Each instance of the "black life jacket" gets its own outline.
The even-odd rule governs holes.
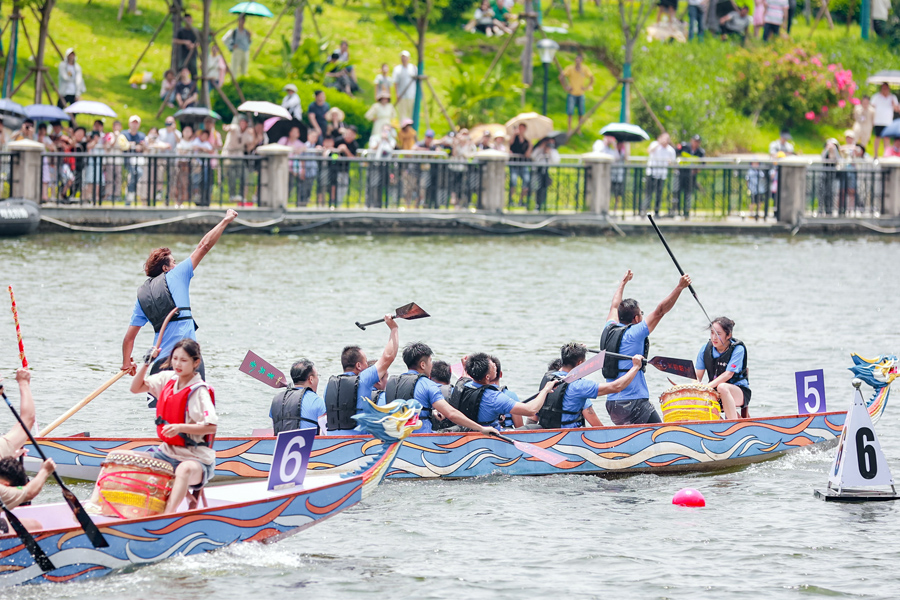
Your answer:
[[[478,418],[484,393],[489,389],[498,391],[498,388],[492,385],[483,385],[477,388],[467,386],[463,386],[460,393],[458,410],[471,420],[481,425],[487,426],[492,424],[497,419],[493,419],[486,421],[480,421]]]
[[[148,278],[139,288],[137,294],[138,301],[145,316],[152,325],[154,332],[158,333],[165,319],[172,310],[176,308],[176,304],[168,287],[165,272],[153,278]],[[190,307],[177,307],[181,309],[170,321],[193,320]],[[199,326],[194,322],[195,331]]]
[[[732,376],[730,382],[737,382],[743,380],[747,380],[749,384],[747,361],[748,357],[746,346],[740,340],[732,339],[731,344],[727,351],[721,354],[718,358],[714,358],[712,354],[713,350],[713,345],[711,341],[708,342],[704,351],[703,357],[705,369],[710,382],[726,371],[729,364],[735,348],[740,345],[744,350],[744,355],[742,364],[740,370]]]
[[[604,329],[601,335],[600,344],[602,350],[619,354],[624,333],[635,324],[628,325],[624,325],[616,323],[610,323]],[[602,371],[603,376],[607,379],[616,379],[630,370],[630,366],[624,369],[620,368],[619,363],[620,359],[608,356],[605,359]],[[648,358],[650,347],[649,337],[644,340],[643,356]],[[646,366],[645,363],[641,370],[645,372]]]
[[[441,384],[440,387],[441,393],[444,399],[445,400],[449,401],[452,391],[453,387],[449,384]]]
[[[449,395],[444,397],[454,409],[460,410],[460,401],[463,389],[466,383],[473,380],[467,377],[462,377],[457,379],[456,383],[449,387]],[[437,431],[457,425],[447,418],[441,419],[432,416],[432,425],[433,431]],[[444,387],[442,385],[442,394]]]
[[[557,385],[547,396],[544,403],[537,415],[540,426],[545,429],[554,429],[577,422],[579,427],[584,427],[584,418],[581,410],[576,412],[564,411],[563,404],[565,394],[569,384],[564,382]],[[550,380],[560,380],[564,379],[552,372],[547,372],[543,377],[540,386],[541,391]]]
[[[317,421],[302,417],[302,402],[305,394],[310,388],[303,387],[301,388],[289,388],[282,394],[277,394],[274,398],[271,405],[271,413],[274,435],[284,431],[292,431],[304,427],[303,423],[312,424],[317,430],[317,435],[321,433]]]
[[[385,391],[381,390],[373,389],[371,401],[376,405],[380,404],[380,402]]]
[[[359,382],[359,375],[342,374],[330,377],[326,391],[325,398],[327,421],[327,429],[331,431],[342,430],[353,430],[358,424],[351,418],[357,414],[357,405]]]
[[[499,422],[501,427],[506,428],[514,428],[515,426],[512,417],[512,413],[508,414],[501,414],[499,417]],[[508,390],[508,386],[503,386],[498,390],[504,393]]]
[[[397,377],[393,377],[388,380],[384,393],[386,404],[398,399],[403,400],[414,399],[415,390],[418,380],[427,376],[420,373],[405,373]],[[420,413],[420,419],[431,419],[431,409],[423,407]]]

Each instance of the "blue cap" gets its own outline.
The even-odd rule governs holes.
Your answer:
[[[428,129],[425,134],[426,137],[435,137],[435,133],[434,130],[430,129]]]

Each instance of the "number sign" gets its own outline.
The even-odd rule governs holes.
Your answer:
[[[312,447],[316,432],[316,428],[309,428],[278,433],[268,480],[267,490],[271,491],[301,485],[305,477]]]
[[[824,371],[820,369],[819,370],[805,371],[795,373],[795,377],[798,405],[798,414],[814,414],[827,412],[825,399],[824,378]]]
[[[869,486],[894,485],[891,473],[881,448],[861,393],[857,390],[854,395],[854,399],[846,418],[830,474],[829,482],[832,487],[839,489],[849,486]]]

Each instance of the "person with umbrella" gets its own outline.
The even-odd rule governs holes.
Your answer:
[[[65,60],[60,62],[58,69],[58,88],[60,96],[58,103],[59,108],[63,108],[79,100],[86,90],[81,67],[76,61],[76,54],[73,48],[66,49]]]
[[[232,53],[231,66],[231,71],[234,77],[238,78],[246,75],[249,67],[249,50],[252,38],[251,32],[245,28],[245,14],[238,15],[237,28],[230,30],[225,35],[223,41]]]
[[[194,106],[198,99],[197,87],[188,68],[186,67],[181,69],[178,82],[175,86],[175,99],[180,111]]]

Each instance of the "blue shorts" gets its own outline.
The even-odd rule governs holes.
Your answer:
[[[202,466],[202,480],[200,484],[188,486],[191,491],[196,491],[203,488],[214,476],[215,468],[214,464],[208,465],[196,460],[196,462]],[[183,461],[171,457],[166,454],[158,446],[151,448],[148,452],[155,458],[167,462],[173,466],[175,470]]]
[[[566,114],[569,116],[573,116],[577,106],[579,117],[583,116],[585,112],[585,95],[575,96],[571,94],[567,94],[566,107]]]

